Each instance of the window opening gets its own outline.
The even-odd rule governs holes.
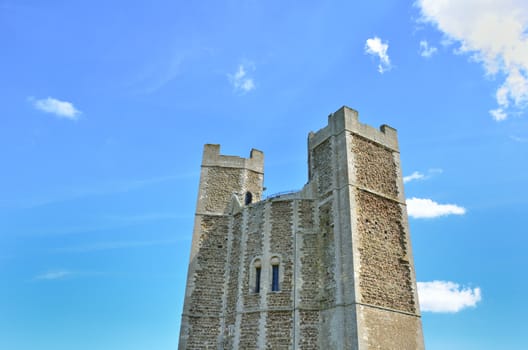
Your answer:
[[[272,265],[272,291],[279,291],[279,266],[277,263],[276,265]]]
[[[248,191],[247,193],[246,191],[245,198],[245,205],[251,204],[252,202],[252,193]]]
[[[260,292],[260,288],[261,272],[261,266],[257,266],[255,272],[255,293],[259,293]]]

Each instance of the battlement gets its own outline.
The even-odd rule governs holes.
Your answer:
[[[363,123],[359,122],[359,113],[355,110],[346,106],[344,106],[328,116],[328,125],[316,132],[310,132],[308,138],[309,150],[314,148],[328,138],[339,134],[345,130],[357,135],[361,136],[380,144],[390,149],[398,152],[399,150],[396,129],[384,124],[378,129]]]
[[[220,155],[220,144],[205,144],[204,146],[202,162],[202,167],[211,167],[209,166],[232,168],[238,168],[251,170],[262,174],[264,170],[264,156],[263,152],[255,149],[251,150],[249,158],[244,158],[237,156]]]

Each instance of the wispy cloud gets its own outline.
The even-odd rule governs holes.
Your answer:
[[[480,288],[463,287],[456,283],[448,281],[433,281],[431,282],[417,282],[418,291],[421,311],[426,312],[449,313],[455,313],[469,307],[475,307],[481,300],[481,292]]]
[[[177,175],[170,175],[141,179],[128,179],[97,184],[90,186],[84,186],[64,188],[58,188],[53,190],[54,194],[48,196],[44,195],[37,197],[26,199],[18,199],[14,200],[0,199],[0,207],[31,208],[66,201],[82,198],[96,196],[127,192],[164,182],[184,179],[199,176],[199,172],[190,172]]]
[[[453,204],[440,204],[430,199],[415,198],[414,197],[406,200],[408,215],[413,218],[434,218],[443,216],[454,215],[463,215],[466,213],[466,209],[460,206]]]
[[[411,174],[412,175],[404,176],[403,178],[403,182],[406,183],[407,183],[414,180],[422,180],[426,177],[425,176],[424,174],[417,171],[416,171]]]
[[[425,40],[421,40],[419,44],[420,48],[420,54],[422,57],[429,58],[434,54],[437,52],[437,48],[433,46],[428,45],[430,44]]]
[[[387,42],[383,43],[381,39],[375,36],[366,40],[365,49],[365,53],[371,55],[379,57],[378,72],[381,74],[391,69],[391,64],[390,59],[387,52],[389,47]]]
[[[455,53],[469,54],[473,60],[482,64],[487,74],[493,76],[499,73],[505,78],[502,84],[497,88],[496,95],[497,108],[489,111],[495,121],[504,121],[512,111],[525,109],[528,105],[528,35],[526,35],[528,28],[528,3],[524,0],[490,0],[486,1],[478,0],[445,0],[441,1],[433,0],[417,0],[416,5],[420,8],[423,21],[433,24],[453,43],[459,43]]]
[[[52,270],[54,271],[49,271],[38,275],[34,277],[34,280],[54,280],[63,279],[67,277],[72,275],[73,273],[72,271],[64,270]]]
[[[148,63],[148,65],[142,68],[129,84],[132,89],[133,93],[144,94],[151,94],[165,87],[178,78],[182,72],[182,66],[187,58],[192,55],[193,50],[181,50],[183,51],[165,53],[161,58]]]
[[[37,99],[30,97],[27,99],[33,104],[34,108],[43,112],[52,114],[60,118],[72,120],[78,120],[79,116],[82,113],[76,109],[72,103],[67,101],[63,101],[50,97],[43,99]]]
[[[160,240],[138,241],[121,241],[99,242],[91,244],[80,245],[61,248],[54,251],[64,253],[79,253],[99,251],[110,250],[133,248],[150,247],[150,246],[171,245],[176,244],[179,242],[183,241],[183,239],[180,240],[176,239],[169,240]]]
[[[105,218],[117,222],[126,223],[130,223],[150,221],[169,220],[187,218],[180,213],[174,212],[152,212],[150,213],[143,213],[132,215],[110,215]]]
[[[253,78],[248,75],[248,69],[252,71],[255,69],[253,64],[239,64],[238,69],[234,74],[228,74],[229,81],[230,81],[233,87],[236,92],[245,93],[252,91],[256,88]]]
[[[192,213],[184,214],[176,210],[170,213],[153,213],[122,215],[108,215],[83,218],[72,224],[63,224],[59,219],[56,224],[49,227],[33,226],[18,235],[36,235],[47,236],[66,235],[87,233],[127,227],[131,227],[147,223],[163,221],[182,221],[192,219]],[[179,240],[186,240],[187,236],[176,238]]]
[[[49,270],[36,276],[32,278],[32,281],[51,281],[62,280],[76,277],[75,278],[83,276],[94,276],[106,274],[104,272],[90,271],[75,271],[64,269],[57,269],[55,270]]]
[[[426,174],[423,173],[418,171],[414,171],[411,175],[405,176],[403,178],[403,182],[406,183],[417,180],[425,180],[430,178],[437,174],[439,174],[443,172],[443,170],[438,168],[432,168],[434,169],[429,169]]]

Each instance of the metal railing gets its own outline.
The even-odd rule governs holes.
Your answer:
[[[282,196],[295,193],[301,191],[299,190],[289,190],[287,191],[283,191],[275,193],[268,195],[265,196],[264,199],[265,200],[273,198],[281,197]]]

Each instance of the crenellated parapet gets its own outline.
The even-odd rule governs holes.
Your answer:
[[[203,151],[202,166],[206,167],[211,166],[246,169],[263,174],[264,170],[264,156],[263,152],[255,149],[250,150],[250,158],[244,158],[236,156],[222,155],[220,153],[220,144],[206,144]]]
[[[361,136],[395,151],[399,151],[397,136],[397,130],[387,125],[383,125],[378,129],[359,121],[359,113],[355,110],[346,106],[344,106],[328,116],[328,125],[316,132],[310,132],[308,136],[308,145],[309,149],[313,149],[322,142],[332,136],[335,136],[345,131]]]

